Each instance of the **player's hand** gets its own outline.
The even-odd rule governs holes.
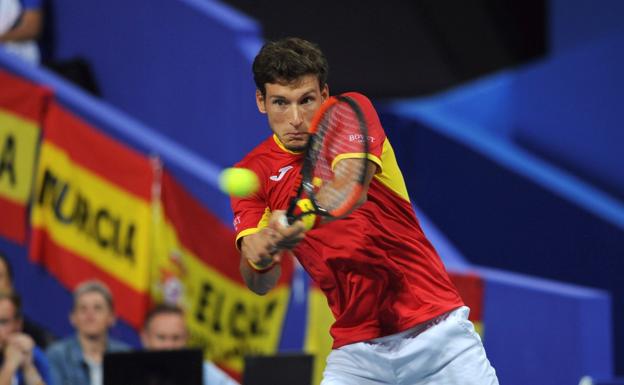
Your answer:
[[[268,226],[259,232],[244,237],[241,243],[241,255],[245,258],[254,266],[260,269],[267,267],[275,263],[280,262],[281,255],[275,252],[279,238],[278,232]]]
[[[241,252],[243,257],[247,259],[254,268],[261,270],[281,261],[283,251],[292,249],[303,239],[305,231],[305,227],[299,220],[288,227],[284,210],[278,210],[273,213],[269,221],[269,225],[256,234],[252,234],[243,238],[241,245]]]

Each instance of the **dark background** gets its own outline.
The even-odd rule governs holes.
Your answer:
[[[336,1],[295,2],[284,0],[226,0],[229,4],[260,21],[266,38],[272,40],[289,36],[299,36],[318,43],[326,54],[330,65],[330,83],[332,94],[356,89],[375,99],[423,95],[438,91],[487,73],[526,62],[547,53],[547,6],[544,0],[513,1],[509,0],[485,0],[463,1],[450,0]]]

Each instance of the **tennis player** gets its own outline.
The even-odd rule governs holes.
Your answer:
[[[438,255],[423,233],[414,212],[391,146],[371,102],[363,95],[356,93],[346,94],[358,103],[364,113],[369,132],[368,172],[360,205],[345,217],[311,227],[299,221],[285,227],[281,218],[298,185],[298,178],[308,137],[307,131],[314,114],[329,95],[327,82],[328,64],[323,54],[315,44],[298,38],[288,38],[265,44],[253,62],[257,107],[267,118],[273,135],[250,152],[237,166],[249,168],[257,173],[261,182],[261,189],[249,198],[232,198],[238,246],[241,253],[240,271],[249,289],[263,295],[275,285],[280,275],[281,253],[275,253],[276,249],[290,249],[325,294],[335,319],[330,331],[334,342],[324,373],[322,385],[373,384],[440,384],[483,385],[498,384],[495,371],[488,361],[481,341],[468,317],[469,312],[449,278]]]

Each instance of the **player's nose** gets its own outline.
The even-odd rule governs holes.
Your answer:
[[[290,120],[290,124],[294,127],[300,127],[303,122],[303,116],[298,106],[294,106],[292,109]]]

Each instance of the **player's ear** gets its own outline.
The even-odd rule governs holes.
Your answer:
[[[325,101],[329,96],[329,87],[327,83],[326,83],[321,90],[321,93],[322,101]]]
[[[256,90],[256,101],[258,110],[262,113],[266,113],[266,109],[265,98],[261,91],[257,89]]]

